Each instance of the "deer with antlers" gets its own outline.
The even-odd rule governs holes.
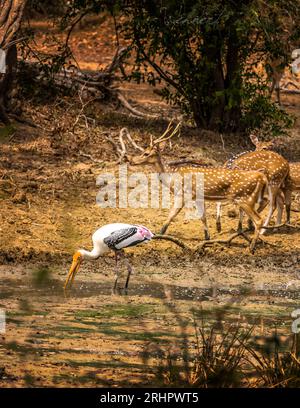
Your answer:
[[[154,165],[161,176],[165,173],[177,173],[184,177],[186,173],[197,172],[203,174],[204,180],[204,201],[231,201],[244,211],[252,221],[255,227],[255,233],[250,245],[250,250],[253,251],[263,223],[261,218],[254,208],[256,202],[258,197],[266,186],[268,182],[264,174],[260,172],[256,171],[235,170],[223,168],[200,167],[196,167],[192,165],[181,166],[175,169],[167,164],[162,156],[162,152],[166,144],[167,140],[171,139],[179,130],[180,126],[179,123],[171,133],[172,127],[170,123],[164,134],[155,140],[151,137],[150,146],[143,151],[142,155],[127,157],[131,164],[136,165],[146,164],[150,165]],[[180,206],[174,206],[170,212],[167,220],[161,230],[161,234],[165,233],[170,224],[182,209],[184,205]],[[201,217],[203,223],[205,232],[205,238],[210,240],[206,219],[205,203]],[[193,199],[196,195],[195,186],[193,186]],[[162,183],[164,183],[164,177],[161,178]]]

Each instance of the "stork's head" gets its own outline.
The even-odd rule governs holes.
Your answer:
[[[82,261],[83,259],[83,254],[80,252],[82,251],[76,251],[74,255],[73,254],[73,259],[72,264],[70,269],[64,286],[64,290],[66,290],[68,287],[69,286],[71,287],[75,276],[79,269]]]
[[[138,235],[139,233],[142,238],[142,239],[147,240],[151,240],[151,239],[154,235],[149,229],[143,226],[139,226],[138,229]]]

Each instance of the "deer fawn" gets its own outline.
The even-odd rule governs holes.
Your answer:
[[[255,204],[259,196],[268,183],[267,178],[261,172],[255,171],[236,170],[220,168],[196,167],[192,165],[178,167],[175,172],[183,176],[188,173],[195,172],[203,174],[204,178],[204,200],[213,201],[231,201],[244,211],[252,221],[255,227],[255,233],[250,245],[250,250],[253,251],[256,242],[259,236],[262,225],[262,220],[258,213],[254,209]],[[174,168],[167,165],[163,158],[161,153],[167,140],[174,136],[178,130],[178,125],[170,135],[171,124],[162,136],[155,140],[151,139],[149,147],[139,156],[130,157],[129,162],[134,165],[147,164],[154,165],[161,176],[166,172],[174,173]],[[182,209],[183,205],[181,207],[173,206],[166,221],[161,230],[162,235],[166,232],[169,225]],[[201,219],[204,225],[205,233],[205,238],[209,240],[209,234],[206,221],[205,204]],[[195,188],[193,185],[193,199],[196,194]],[[162,176],[160,181],[165,182]]]

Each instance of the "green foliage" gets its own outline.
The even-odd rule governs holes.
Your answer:
[[[254,97],[245,99],[244,112],[241,122],[244,128],[246,128],[249,132],[254,129],[260,129],[260,137],[273,135],[274,136],[278,136],[284,133],[285,129],[291,128],[294,123],[294,118],[284,110],[280,108],[277,104],[271,102],[267,96],[258,94]]]
[[[105,13],[114,16],[117,30],[121,30],[130,45],[134,58],[134,66],[128,78],[139,83],[145,81],[154,86],[163,82],[162,96],[170,103],[177,106],[199,127],[225,132],[250,131],[256,128],[262,129],[262,133],[271,133],[277,135],[292,124],[292,119],[272,102],[265,74],[271,71],[269,61],[279,59],[279,65],[284,67],[289,63],[292,46],[300,39],[300,10],[299,3],[291,0],[274,0],[267,2],[260,0],[243,0],[234,2],[230,0],[184,0],[180,2],[173,0],[70,0],[64,6],[60,25],[62,30],[67,30],[67,39],[59,54],[43,62],[42,69],[50,76],[64,65],[69,56],[68,39],[73,29],[86,14]],[[263,62],[265,70],[258,66],[259,62]],[[31,0],[31,4],[37,4],[36,0]]]
[[[58,16],[63,14],[65,10],[65,4],[66,2],[62,0],[53,0],[49,2],[48,0],[27,0],[27,6],[26,4],[27,12],[30,17],[36,14],[38,14],[46,16]]]
[[[7,142],[10,138],[15,132],[16,130],[14,126],[12,125],[5,125],[0,127],[0,143],[5,142]]]
[[[271,101],[267,88],[261,86],[261,79],[253,74],[255,66],[262,57],[281,58],[283,65],[288,64],[290,53],[289,43],[300,35],[297,22],[300,18],[300,10],[295,3],[289,0],[274,0],[268,3],[252,0],[236,2],[228,1],[186,0],[179,3],[173,0],[153,1],[132,0],[123,10],[128,17],[122,29],[135,52],[135,65],[131,78],[138,82],[147,81],[154,86],[163,79],[165,86],[162,94],[168,101],[180,107],[184,113],[192,116],[197,126],[214,130],[233,131],[264,126],[276,134],[290,122],[286,115],[279,111]],[[249,87],[254,91],[249,93]],[[259,94],[256,99],[255,93]]]

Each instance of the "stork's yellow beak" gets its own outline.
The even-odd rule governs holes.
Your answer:
[[[80,252],[76,252],[73,257],[73,261],[70,269],[64,286],[64,290],[65,290],[69,287],[67,286],[71,287],[75,276],[79,269],[82,261],[82,256]]]

